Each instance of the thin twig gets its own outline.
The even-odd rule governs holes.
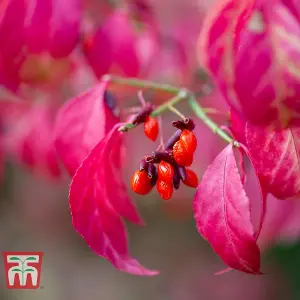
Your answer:
[[[163,91],[176,95],[170,99],[170,100],[159,106],[150,114],[155,117],[159,116],[166,111],[170,110],[170,107],[174,106],[178,103],[183,100],[187,100],[189,105],[199,119],[201,119],[206,126],[210,128],[213,132],[219,136],[228,143],[232,143],[235,147],[239,147],[239,143],[232,138],[224,131],[209,117],[205,111],[197,101],[193,93],[186,89],[177,87],[170,85],[155,83],[150,81],[137,79],[133,78],[123,78],[118,76],[104,75],[102,79],[111,81],[111,82],[123,85],[133,86],[139,88],[148,88],[157,91]],[[124,132],[128,131],[135,127],[132,123],[128,123],[119,128],[119,131]]]

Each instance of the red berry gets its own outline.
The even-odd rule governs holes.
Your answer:
[[[183,145],[186,149],[188,152],[193,153],[195,152],[197,145],[197,140],[193,132],[188,130],[183,130],[181,134],[180,139]]]
[[[197,188],[199,183],[198,177],[195,172],[190,169],[186,169],[186,180],[183,180],[183,183],[188,186],[193,188]]]
[[[173,183],[168,183],[160,179],[159,178],[156,185],[157,189],[157,190],[161,198],[165,200],[169,200],[171,197],[173,193]]]
[[[144,124],[144,131],[146,135],[150,140],[155,141],[157,138],[159,130],[159,127],[157,119],[151,116],[148,116],[145,121]]]
[[[141,171],[137,170],[133,175],[131,181],[131,187],[134,192],[141,195],[145,195],[149,193],[151,190],[153,186],[151,184],[151,180],[148,176],[146,171],[145,170]]]
[[[181,166],[189,166],[192,164],[193,160],[193,154],[192,152],[188,152],[186,148],[183,145],[181,140],[180,140],[176,142],[173,147],[173,156],[177,164]]]
[[[161,161],[158,166],[158,178],[168,183],[172,183],[174,175],[174,170],[173,166],[169,163],[164,161]]]

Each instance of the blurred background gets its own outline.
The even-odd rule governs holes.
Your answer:
[[[30,163],[10,144],[9,151],[4,150],[3,169],[0,186],[0,243],[2,251],[44,251],[41,282],[41,288],[37,290],[12,291],[5,288],[3,260],[0,266],[0,298],[13,300],[56,299],[151,300],[208,300],[220,299],[224,300],[255,299],[260,300],[300,299],[300,246],[298,242],[300,223],[296,215],[293,219],[293,225],[289,224],[290,238],[279,244],[265,232],[268,246],[264,245],[263,264],[264,276],[252,276],[233,271],[217,277],[214,273],[226,268],[207,243],[201,238],[196,229],[192,210],[193,190],[182,187],[173,197],[171,201],[164,202],[153,193],[145,197],[138,197],[130,192],[132,199],[138,207],[147,224],[141,228],[128,225],[130,247],[132,255],[148,268],[160,270],[161,274],[155,277],[139,277],[122,273],[102,258],[95,255],[73,229],[68,204],[68,188],[71,180],[65,175],[56,177],[54,172],[45,172],[45,168]],[[209,96],[199,98],[203,105],[215,108],[224,113],[216,117],[216,121],[226,124],[226,104],[197,62],[196,45],[204,17],[215,1],[203,0],[159,0],[139,1],[82,0],[83,10],[80,21],[80,42],[61,59],[46,51],[26,53],[22,66],[9,65],[10,70],[15,66],[19,75],[15,78],[5,69],[4,50],[2,9],[0,5],[0,52],[2,56],[1,98],[7,101],[25,101],[36,102],[45,101],[54,105],[54,112],[68,99],[94,85],[103,74],[108,73],[139,77],[188,87],[196,92],[207,86],[213,91]],[[199,177],[225,144],[198,122],[196,132],[198,139],[198,146],[194,168]],[[144,138],[142,128],[138,128],[128,135],[126,142],[130,151],[124,171],[124,180],[127,185],[141,158],[157,147]],[[132,90],[111,87],[122,107],[135,105],[139,102]],[[138,69],[130,56],[124,58],[121,49],[111,54],[109,50],[117,48],[124,36],[128,39],[127,43],[135,45],[134,54],[138,59]],[[119,24],[109,23],[111,16],[121,10],[126,12],[126,22],[135,29],[130,34]],[[107,44],[102,40],[98,46],[94,33],[103,26],[114,39]],[[166,138],[172,134],[171,122],[175,117],[167,113],[163,118],[163,131]],[[29,149],[45,142],[46,133],[37,130],[35,137],[37,143],[29,144]],[[182,104],[177,108],[188,117],[191,112]],[[12,25],[11,34],[18,34],[19,27]],[[146,97],[146,99],[159,103],[164,99]],[[2,108],[3,129],[7,116]],[[107,62],[106,57],[111,57],[111,64],[104,66]],[[73,16],[72,11],[64,10],[65,14]],[[20,12],[20,7],[15,9],[16,17]],[[18,118],[8,119],[12,122],[17,122]]]

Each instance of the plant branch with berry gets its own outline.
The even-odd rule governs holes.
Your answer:
[[[212,131],[226,141],[226,142],[234,144],[234,146],[239,147],[239,144],[224,131],[210,118],[202,107],[198,102],[192,92],[184,88],[175,87],[174,85],[161,84],[146,80],[142,80],[134,78],[130,78],[130,79],[117,76],[105,75],[102,80],[110,80],[111,82],[123,85],[133,86],[139,88],[146,88],[151,89],[156,91],[160,91],[167,92],[171,94],[176,94],[168,101],[159,106],[151,112],[151,116],[155,117],[160,115],[166,111],[172,111],[173,107],[181,101],[186,100],[193,111],[198,118],[203,121],[205,125],[209,127]],[[136,124],[130,123],[124,125],[118,129],[122,132],[125,132],[135,127]]]
[[[118,84],[131,86],[142,89],[148,89],[156,91],[166,92],[175,95],[167,101],[155,108],[151,103],[145,101],[141,89],[137,93],[141,104],[141,108],[136,110],[132,119],[127,123],[119,127],[119,132],[127,132],[131,130],[139,124],[144,124],[144,130],[145,134],[150,140],[155,141],[158,136],[160,127],[157,118],[166,111],[170,111],[180,118],[171,124],[177,129],[167,142],[165,146],[163,140],[157,150],[152,152],[152,155],[145,156],[141,161],[138,169],[134,174],[131,180],[131,187],[134,192],[141,195],[147,195],[155,185],[158,192],[162,199],[169,200],[173,194],[173,189],[178,189],[182,181],[186,186],[197,188],[199,181],[195,172],[189,168],[192,164],[194,159],[194,155],[197,145],[197,139],[193,132],[195,125],[193,120],[184,116],[175,106],[182,101],[186,101],[196,116],[209,128],[222,139],[236,147],[239,147],[239,143],[232,138],[208,116],[191,91],[170,85],[161,84],[132,78],[124,78],[115,76],[105,75],[102,80]]]

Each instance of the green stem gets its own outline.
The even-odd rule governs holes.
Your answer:
[[[239,146],[238,142],[233,139],[224,131],[211,119],[207,116],[203,109],[196,100],[193,95],[190,95],[189,99],[188,97],[188,102],[191,108],[198,117],[198,118],[202,120],[206,126],[210,128],[213,132],[219,136],[224,140],[229,143],[232,143],[234,146],[239,147]]]
[[[182,89],[183,90],[179,90],[178,95],[175,96],[168,101],[161,105],[156,108],[151,114],[154,117],[159,115],[167,110],[169,110],[170,106],[174,106],[175,105],[181,101],[187,98],[188,94],[188,93],[186,90]]]
[[[171,85],[155,83],[151,81],[144,80],[140,80],[135,78],[125,78],[117,76],[104,75],[102,79],[107,80],[114,83],[131,86],[139,88],[147,88],[158,91],[163,91],[171,93],[176,95],[168,101],[161,105],[156,108],[151,114],[151,115],[155,117],[160,115],[171,108],[169,106],[173,106],[185,99],[187,99],[189,105],[199,119],[203,121],[206,126],[210,128],[213,132],[219,136],[228,143],[232,143],[234,146],[239,147],[238,142],[233,139],[224,131],[206,114],[204,109],[201,106],[196,100],[194,95],[189,91],[185,89],[176,87]],[[124,132],[128,131],[136,126],[130,123],[129,123],[119,128],[119,131]]]
[[[181,89],[172,85],[155,83],[151,81],[146,80],[142,80],[135,78],[125,78],[117,76],[111,75],[104,75],[101,80],[108,80],[111,82],[123,85],[134,86],[132,87],[143,88],[147,88],[158,91],[163,91],[175,94],[180,93]]]

